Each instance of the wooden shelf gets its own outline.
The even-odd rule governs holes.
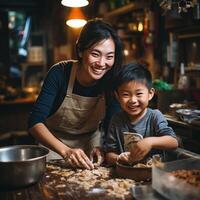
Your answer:
[[[178,35],[177,39],[178,38],[179,39],[188,39],[198,37],[200,37],[200,33],[185,33],[187,34],[182,34]]]
[[[109,12],[103,16],[105,17],[103,18],[109,18],[120,15],[130,12],[134,7],[134,3],[130,3],[132,4],[129,4],[125,6],[119,8]]]
[[[195,73],[199,73],[200,71],[200,67],[192,68],[186,67],[185,70],[187,72]]]
[[[23,68],[24,67],[31,66],[35,66],[44,67],[45,63],[46,62],[25,62],[21,64]]]
[[[139,2],[131,3],[129,4],[124,6],[109,12],[103,16],[106,19],[121,15],[125,14],[131,11],[136,10],[143,9],[149,7],[149,1],[143,1]]]

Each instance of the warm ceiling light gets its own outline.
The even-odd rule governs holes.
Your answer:
[[[87,22],[83,13],[80,8],[72,8],[69,14],[68,18],[66,22],[67,25],[73,28],[80,28],[84,26]]]
[[[79,28],[83,27],[86,23],[88,21],[81,19],[70,19],[72,20],[67,20],[66,23],[67,25],[73,28]]]
[[[90,3],[86,0],[62,0],[61,3],[63,5],[69,7],[83,7],[88,5]]]

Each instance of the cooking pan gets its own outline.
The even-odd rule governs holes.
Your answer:
[[[49,151],[48,149],[35,145],[14,145],[16,146],[11,146],[0,148],[0,188],[17,188],[26,186],[37,182],[41,177],[44,173],[46,168],[45,162],[46,164],[46,156],[48,155]]]

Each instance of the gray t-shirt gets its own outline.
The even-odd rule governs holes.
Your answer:
[[[115,152],[118,154],[124,152],[124,141],[123,132],[131,132],[140,134],[144,137],[157,136],[171,135],[171,136],[176,138],[176,136],[172,128],[168,126],[168,122],[160,111],[156,109],[155,110],[148,108],[147,107],[147,111],[143,118],[141,119],[136,123],[135,124],[131,123],[126,113],[122,111],[115,114],[112,118],[109,126],[107,135],[105,143],[106,152]],[[153,152],[153,151],[151,153],[155,154]]]

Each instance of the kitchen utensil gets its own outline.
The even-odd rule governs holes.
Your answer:
[[[132,146],[140,140],[143,139],[143,136],[137,133],[127,132],[123,132],[124,140],[124,147],[126,152],[130,152],[132,147],[134,147]]]
[[[154,190],[155,190],[163,196],[168,199],[179,200],[195,200],[200,199],[200,192],[199,187],[193,185],[188,183],[182,179],[176,177],[172,175],[172,172],[179,170],[192,170],[196,169],[199,170],[200,168],[200,157],[196,157],[192,158],[184,159],[168,162],[162,163],[162,165],[158,164],[153,164],[152,173],[152,186]]]
[[[42,175],[44,174],[46,167],[46,157],[49,152],[49,150],[43,147],[35,145],[17,145],[15,146],[11,146],[0,148],[0,188],[10,188],[21,187],[29,185],[37,182]]]
[[[192,120],[196,119],[200,119],[200,110],[194,109],[179,109],[177,110],[176,111],[176,112],[181,120],[186,122],[191,123]]]

